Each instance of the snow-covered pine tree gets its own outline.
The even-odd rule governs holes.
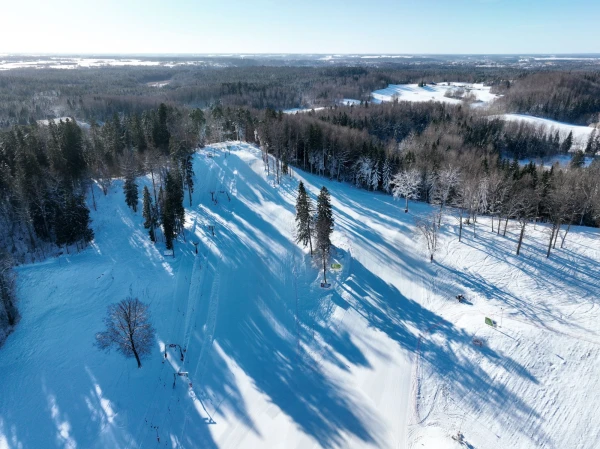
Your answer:
[[[156,238],[154,230],[156,225],[156,219],[155,212],[149,190],[146,185],[144,186],[143,193],[143,209],[142,213],[144,220],[144,227],[149,230],[149,237],[152,242],[156,242]]]
[[[314,209],[309,196],[308,196],[305,188],[303,182],[300,182],[298,189],[298,193],[296,205],[296,220],[297,232],[296,243],[302,243],[305,248],[309,244],[311,257],[313,253],[312,241],[313,227],[313,215]]]
[[[329,259],[331,246],[332,244],[330,239],[334,226],[334,222],[331,204],[330,201],[330,195],[326,187],[323,186],[318,197],[317,204],[316,225],[315,223],[316,235],[316,250],[321,258],[325,284],[327,281],[326,277],[327,265]]]

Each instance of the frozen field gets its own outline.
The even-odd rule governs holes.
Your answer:
[[[0,351],[0,449],[52,448],[433,448],[558,448],[591,449],[600,447],[600,416],[594,407],[600,400],[596,376],[600,369],[598,321],[600,317],[600,235],[596,229],[572,228],[563,249],[556,249],[549,260],[545,259],[546,227],[530,225],[520,258],[514,257],[517,233],[510,222],[506,238],[491,231],[489,220],[482,218],[475,229],[465,227],[462,244],[457,241],[457,219],[446,216],[435,263],[429,263],[414,224],[415,217],[430,212],[430,206],[411,202],[408,215],[392,198],[297,171],[278,185],[266,174],[259,150],[245,144],[231,143],[200,151],[195,158],[196,185],[191,207],[187,208],[185,238],[176,243],[175,258],[163,257],[164,244],[152,245],[142,225],[143,218],[126,207],[120,182],[116,181],[106,197],[97,188],[98,211],[91,211],[96,238],[88,250],[18,268],[21,322]],[[342,270],[330,274],[332,289],[321,289],[319,268],[312,266],[307,252],[294,243],[294,206],[298,180],[303,179],[313,198],[323,184],[331,191],[336,226],[333,238]],[[157,332],[154,352],[138,370],[134,360],[99,352],[93,346],[95,332],[101,330],[106,306],[132,294],[149,303]],[[165,343],[185,347],[184,361],[172,348],[163,358]],[[468,446],[451,439],[461,429]],[[485,316],[497,321],[496,329],[484,324]],[[177,377],[173,389],[174,373],[188,371],[189,378]],[[461,292],[468,301],[459,304],[454,297]],[[192,242],[199,242],[197,255]]]
[[[390,84],[387,88],[374,91],[372,95],[373,102],[378,103],[392,101],[395,99],[402,101],[421,102],[426,101],[440,101],[452,104],[459,104],[463,101],[458,98],[453,98],[445,96],[447,92],[457,92],[460,88],[466,93],[473,94],[477,104],[486,104],[498,97],[494,94],[490,93],[490,87],[482,84],[454,83],[441,83],[434,85],[428,84],[420,88],[417,84],[400,84],[398,85]]]

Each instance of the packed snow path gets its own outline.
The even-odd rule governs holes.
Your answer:
[[[0,448],[335,448],[432,448],[461,447],[450,437],[461,429],[471,447],[507,448],[567,447],[591,449],[600,445],[594,405],[600,398],[594,375],[598,370],[600,336],[594,325],[599,317],[598,232],[572,229],[565,250],[557,250],[548,262],[543,256],[544,226],[528,229],[522,258],[514,258],[515,234],[510,227],[507,238],[490,233],[488,221],[481,219],[476,239],[466,227],[463,243],[457,243],[454,217],[446,217],[436,263],[428,263],[414,225],[414,216],[429,213],[428,205],[410,203],[410,214],[389,197],[296,171],[277,185],[273,175],[267,175],[259,151],[249,145],[232,143],[201,150],[195,158],[196,186],[191,207],[186,207],[186,238],[176,241],[175,258],[163,256],[164,243],[151,244],[140,217],[125,206],[121,184],[116,182],[107,197],[97,191],[98,212],[92,212],[95,241],[89,250],[18,268],[20,304],[23,319],[0,352]],[[100,330],[107,305],[132,294],[150,304],[158,339],[154,351],[138,371],[135,361],[97,351],[93,346],[95,332]],[[294,207],[298,180],[303,180],[314,199],[323,184],[331,191],[336,229],[333,236],[342,270],[328,273],[332,289],[320,289],[321,272],[294,240]],[[483,323],[487,315],[503,324],[494,330]],[[459,305],[453,297],[464,292],[468,302]],[[482,348],[472,346],[473,337],[485,341]],[[164,347],[173,343],[184,348],[183,361],[177,348]]]

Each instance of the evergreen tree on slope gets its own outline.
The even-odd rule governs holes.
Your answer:
[[[301,181],[298,189],[298,193],[296,205],[296,220],[297,232],[296,243],[302,243],[305,248],[308,244],[310,247],[310,254],[313,254],[312,240],[313,228],[313,220],[312,215],[314,211],[313,205],[305,189],[304,185]]]
[[[156,242],[156,238],[154,230],[156,226],[156,218],[149,190],[148,190],[147,186],[144,186],[143,193],[143,210],[142,212],[144,220],[144,227],[149,230],[149,235],[152,242]]]
[[[329,259],[331,246],[331,240],[330,238],[333,231],[334,222],[330,200],[330,195],[326,187],[322,187],[317,201],[316,230],[316,234],[317,238],[316,243],[316,248],[319,255],[320,255],[323,267],[324,281],[326,284],[326,270]]]

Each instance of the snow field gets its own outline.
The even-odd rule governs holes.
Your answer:
[[[194,162],[196,184],[190,208],[186,195],[186,233],[175,243],[175,258],[163,256],[164,243],[151,244],[142,225],[143,218],[125,206],[121,183],[116,181],[107,197],[97,190],[98,212],[91,211],[96,239],[88,250],[19,268],[19,291],[22,322],[0,351],[0,448],[339,448],[463,448],[451,437],[461,430],[470,448],[594,448],[600,445],[595,407],[600,395],[595,380],[598,363],[599,232],[584,228],[572,228],[564,247],[545,260],[546,226],[528,226],[521,257],[515,257],[517,231],[510,222],[506,238],[491,232],[489,218],[479,218],[475,238],[471,225],[464,228],[462,244],[457,241],[456,219],[446,214],[435,263],[429,263],[414,224],[415,217],[430,213],[430,205],[410,202],[408,215],[394,199],[296,170],[279,185],[265,172],[259,149],[233,141],[199,151]],[[149,303],[158,337],[154,352],[141,369],[119,355],[100,353],[92,346],[95,332],[101,330],[106,306],[132,293]],[[294,208],[298,180],[302,180],[314,200],[322,184],[330,190],[335,219],[334,260],[342,263],[342,270],[328,273],[331,289],[320,289],[321,271],[294,241]],[[164,348],[173,342],[187,349],[181,362],[178,350]],[[495,329],[483,323],[486,315],[499,323]],[[459,304],[454,297],[464,293],[468,303]],[[176,377],[172,375],[187,370],[190,378]],[[482,348],[472,344],[474,337],[483,341]]]
[[[434,85],[428,84],[420,88],[417,84],[405,84],[397,85],[391,84],[386,88],[372,92],[372,101],[376,103],[387,102],[397,99],[401,101],[421,102],[426,101],[439,101],[454,104],[461,104],[462,100],[444,96],[449,91],[456,91],[461,88],[467,93],[473,94],[477,102],[473,104],[485,104],[490,102],[497,98],[497,95],[490,93],[490,87],[475,83],[463,83],[454,82],[450,83],[441,83]]]

